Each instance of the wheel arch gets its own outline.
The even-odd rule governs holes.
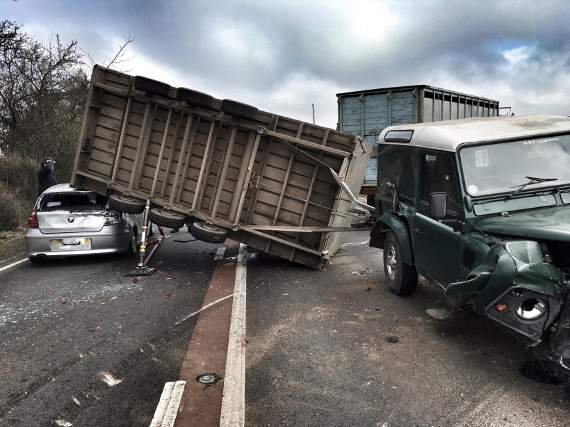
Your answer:
[[[380,217],[376,222],[371,232],[370,246],[374,247],[383,248],[387,231],[392,231],[398,240],[400,245],[404,262],[411,266],[415,266],[414,262],[413,251],[407,222],[403,219],[398,217],[391,213],[387,212]]]

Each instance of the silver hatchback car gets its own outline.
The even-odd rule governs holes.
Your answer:
[[[142,215],[121,214],[107,207],[107,202],[106,198],[89,191],[85,191],[71,187],[69,184],[59,184],[49,188],[40,195],[32,213],[28,219],[27,230],[25,236],[26,249],[31,262],[55,256],[72,256],[76,255],[137,252],[137,232],[142,229]]]

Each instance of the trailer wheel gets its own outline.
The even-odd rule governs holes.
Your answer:
[[[400,244],[394,233],[389,231],[385,239],[383,257],[385,278],[388,289],[394,294],[398,296],[407,296],[412,294],[416,291],[418,282],[418,274],[414,267],[408,265],[403,261]]]
[[[186,216],[182,214],[160,208],[154,208],[150,210],[149,218],[151,222],[161,226],[174,229],[178,229],[184,226],[186,220]]]
[[[226,240],[227,230],[212,224],[210,224],[203,222],[194,222],[190,227],[190,231],[193,236],[200,240],[211,243],[222,243]]]
[[[221,110],[227,114],[239,118],[254,119],[258,111],[259,110],[255,107],[247,104],[227,99],[222,100]]]
[[[134,198],[128,197],[118,193],[116,193],[109,196],[108,203],[110,207],[121,213],[139,214],[142,213],[145,207],[145,203],[142,201]]]
[[[154,94],[166,97],[169,97],[170,91],[170,87],[168,84],[148,78],[140,76],[136,76],[134,79],[133,84],[135,88],[144,91],[148,93]]]
[[[180,100],[185,101],[190,104],[195,105],[206,108],[213,109],[213,102],[214,98],[210,95],[197,91],[181,87],[177,89],[177,99]]]

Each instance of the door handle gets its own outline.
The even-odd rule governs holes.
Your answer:
[[[413,231],[419,234],[423,234],[423,232],[420,228],[416,227],[415,228],[414,226]]]

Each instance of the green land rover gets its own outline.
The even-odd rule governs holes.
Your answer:
[[[546,357],[570,371],[570,182],[570,118],[554,116],[522,116],[473,119],[388,127],[379,136],[378,189],[376,199],[376,221],[371,234],[370,246],[383,249],[384,269],[387,285],[394,294],[401,296],[410,295],[417,289],[419,273],[441,288],[451,312],[470,310],[485,316],[523,336]]]

